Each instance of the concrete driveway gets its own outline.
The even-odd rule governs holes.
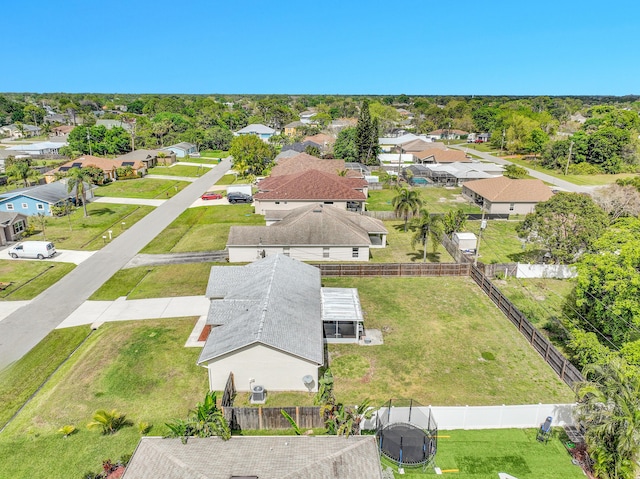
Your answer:
[[[86,251],[68,250],[56,249],[56,255],[51,258],[47,258],[42,261],[46,261],[68,263],[72,263],[78,265],[84,262],[97,252],[95,251]],[[13,261],[41,261],[27,258],[12,258],[7,255],[6,259]]]

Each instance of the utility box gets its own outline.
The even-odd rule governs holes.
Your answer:
[[[253,195],[252,189],[252,185],[248,184],[233,184],[235,185],[231,185],[227,186],[227,194],[231,192],[238,192],[251,196]]]
[[[474,233],[466,232],[454,232],[452,238],[453,242],[457,245],[458,249],[466,253],[475,253],[477,248],[477,238]]]

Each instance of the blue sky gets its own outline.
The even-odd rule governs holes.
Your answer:
[[[321,2],[188,0],[181,2],[161,0],[61,1],[30,0],[28,10],[21,1],[3,4],[3,54],[0,63],[0,92],[237,93],[330,94],[519,95],[615,95],[640,94],[640,36],[637,32],[640,2],[623,0],[601,3],[567,0],[527,2],[406,0],[402,2],[327,0]]]

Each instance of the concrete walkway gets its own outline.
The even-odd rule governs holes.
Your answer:
[[[91,201],[94,203],[103,203],[124,204],[133,205],[152,206],[156,207],[160,206],[166,202],[166,199],[151,199],[133,198],[111,197],[97,197]]]
[[[179,181],[191,182],[195,182],[199,177],[191,177],[177,176],[165,175],[149,174],[144,177],[144,178]]]
[[[170,168],[175,166],[178,165],[195,166],[197,167],[212,168],[217,166],[217,164],[200,163],[188,162],[184,162],[180,161],[180,162],[173,163],[170,167]]]
[[[26,305],[13,312],[0,323],[0,370],[19,359],[36,345],[48,334],[66,319],[79,307],[105,282],[133,258],[141,249],[161,232],[206,191],[207,187],[216,182],[227,172],[232,161],[228,158],[202,176],[124,232]]]

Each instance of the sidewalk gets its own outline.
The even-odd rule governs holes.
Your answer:
[[[161,205],[168,200],[164,199],[151,199],[133,198],[111,197],[97,197],[91,201],[94,203],[107,203],[122,204],[137,205],[152,206],[157,207]]]

